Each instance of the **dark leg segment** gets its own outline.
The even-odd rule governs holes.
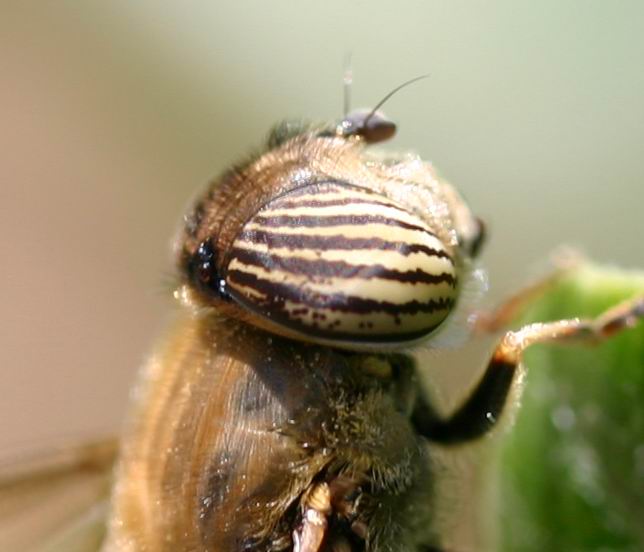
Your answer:
[[[640,318],[644,317],[644,296],[627,301],[606,312],[594,320],[586,321],[577,319],[546,323],[531,324],[515,332],[507,332],[497,346],[481,379],[463,404],[448,418],[441,418],[426,401],[420,400],[412,416],[412,420],[418,432],[430,440],[446,444],[456,444],[475,439],[485,434],[495,425],[505,406],[524,350],[532,344],[548,342],[562,342],[567,341],[593,343],[601,341],[628,327],[635,325]]]
[[[445,444],[456,444],[478,438],[491,429],[504,408],[518,365],[501,359],[493,358],[488,365],[482,377],[470,395],[458,409],[448,419],[443,419],[433,409],[428,402],[420,398],[412,417],[412,421],[418,432],[433,441]]]

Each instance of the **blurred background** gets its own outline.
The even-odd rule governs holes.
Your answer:
[[[342,115],[342,74],[347,53],[352,53],[354,106],[371,106],[401,82],[427,72],[431,77],[397,94],[384,110],[400,127],[391,149],[414,149],[461,189],[475,211],[488,223],[490,237],[483,258],[491,280],[490,305],[528,280],[559,244],[572,244],[597,261],[644,268],[642,207],[644,171],[644,3],[582,1],[410,2],[283,2],[14,2],[5,0],[0,7],[0,264],[0,393],[0,455],[119,429],[128,403],[128,390],[138,368],[172,314],[170,240],[191,197],[223,169],[261,143],[270,126],[283,117],[333,121]],[[445,385],[461,390],[482,366],[480,353],[476,362],[438,360]]]

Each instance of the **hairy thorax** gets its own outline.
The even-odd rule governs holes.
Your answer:
[[[255,551],[292,549],[292,528],[301,523],[315,488],[324,490],[334,514],[329,517],[328,547],[340,542],[347,550],[411,550],[432,540],[427,520],[431,504],[430,465],[424,441],[415,433],[410,422],[416,389],[413,363],[405,356],[355,354],[289,341],[208,313],[181,321],[165,349],[151,358],[138,390],[137,417],[124,446],[116,491],[108,550],[163,550]]]

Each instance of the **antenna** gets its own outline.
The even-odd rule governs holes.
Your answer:
[[[343,82],[343,112],[345,119],[350,111],[351,103],[351,94],[353,81],[352,58],[351,52],[348,52],[345,57],[344,63]]]
[[[383,97],[376,105],[366,117],[363,122],[363,126],[366,128],[367,124],[373,117],[376,113],[389,99],[399,91],[408,86],[418,81],[428,78],[431,75],[425,74],[420,76],[413,78],[403,83],[395,88]]]

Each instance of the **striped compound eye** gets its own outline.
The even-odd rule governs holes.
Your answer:
[[[226,289],[233,299],[252,311],[292,332],[337,343],[399,343],[417,339],[430,333],[440,325],[453,307],[457,293],[455,266],[444,246],[423,221],[396,203],[368,190],[344,183],[324,182],[296,189],[269,202],[246,223],[234,243],[225,268]]]

